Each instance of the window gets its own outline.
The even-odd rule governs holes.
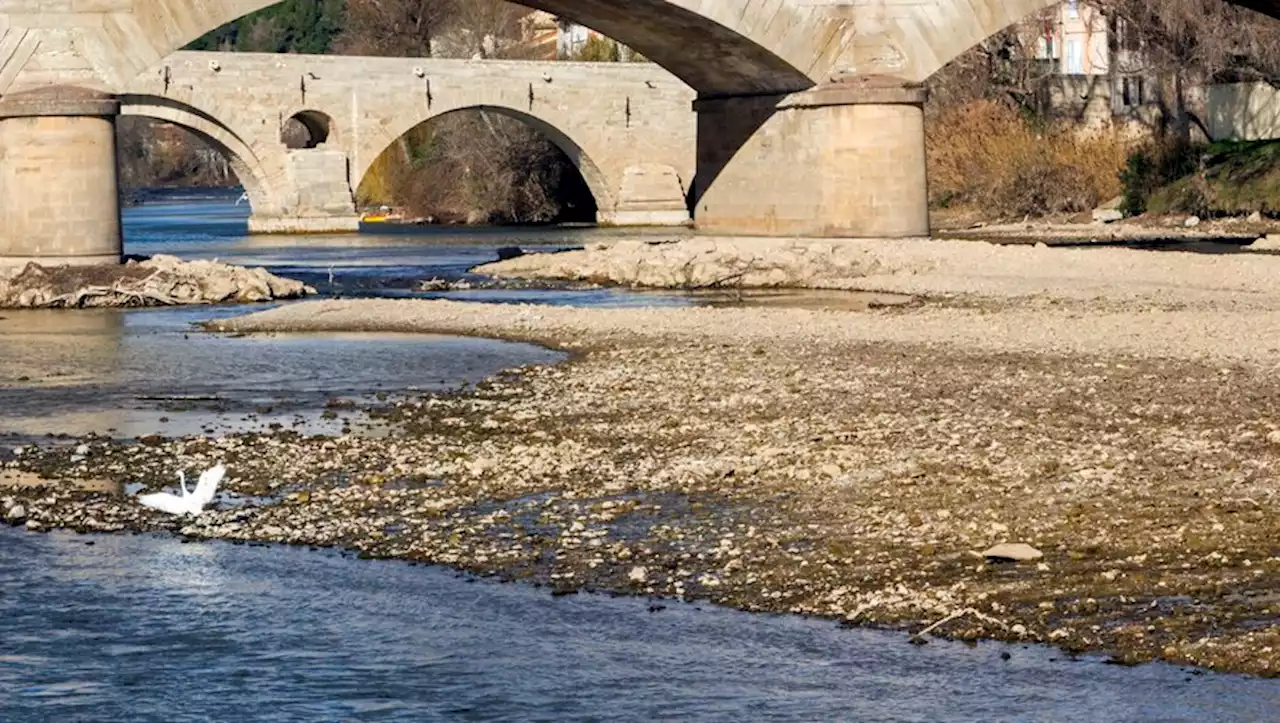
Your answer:
[[[1079,8],[1077,0],[1068,0],[1066,3],[1066,18],[1074,20],[1079,19]]]
[[[1064,73],[1070,75],[1081,75],[1085,73],[1084,62],[1084,44],[1082,39],[1076,38],[1071,38],[1066,41],[1065,45],[1066,52]]]

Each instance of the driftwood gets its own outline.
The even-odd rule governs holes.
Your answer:
[[[966,616],[971,616],[981,621],[1005,629],[1009,629],[1007,624],[999,620],[970,607],[954,611],[910,637],[911,642],[923,643],[927,634],[945,624]]]

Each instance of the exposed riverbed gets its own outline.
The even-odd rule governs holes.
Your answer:
[[[261,504],[226,504],[193,523],[144,512],[133,501],[60,488],[12,491],[32,529],[169,530],[191,537],[287,542],[444,564],[502,578],[533,580],[560,592],[595,589],[718,602],[751,610],[810,613],[852,623],[915,630],[955,614],[937,633],[963,638],[990,636],[1112,654],[1125,662],[1156,658],[1274,676],[1277,658],[1275,470],[1280,439],[1269,334],[1279,304],[1260,282],[1269,269],[1215,262],[1210,280],[1180,292],[1196,271],[1176,258],[1145,272],[1140,288],[1114,282],[1074,255],[1070,266],[1016,251],[998,277],[911,272],[883,288],[927,295],[921,304],[877,310],[689,309],[683,296],[654,296],[665,308],[566,308],[372,301],[293,305],[223,325],[267,345],[297,335],[456,333],[543,344],[577,354],[569,364],[527,366],[465,395],[391,398],[371,416],[395,434],[311,438],[255,434],[131,443],[91,441],[84,452],[48,445],[0,454],[0,462],[56,478],[105,478],[157,487],[170,483],[174,472],[225,459],[233,470],[228,493]],[[999,541],[1027,541],[1046,552],[1039,564],[989,565],[973,553]],[[1274,705],[1275,682],[1209,705],[1215,719],[1255,719],[1251,704]],[[882,717],[875,709],[844,708],[820,696],[795,718]],[[995,698],[987,711],[955,718],[988,718],[1020,710],[1014,698]],[[1156,667],[1115,670],[1140,690]],[[1142,708],[1132,719],[1179,719],[1179,711]],[[1043,271],[1025,285],[1011,259]],[[902,655],[918,652],[901,633],[887,633]],[[946,718],[902,708],[901,720]],[[991,269],[966,251],[966,268]],[[1084,295],[1074,277],[1097,279]],[[981,674],[964,663],[961,680]]]

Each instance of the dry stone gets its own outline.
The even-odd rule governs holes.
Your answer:
[[[299,281],[276,276],[261,268],[251,269],[213,261],[184,261],[174,256],[158,255],[143,262],[131,261],[122,265],[48,267],[29,262],[25,267],[0,268],[0,308],[49,308],[126,307],[268,301],[278,299],[299,298],[316,292]]]

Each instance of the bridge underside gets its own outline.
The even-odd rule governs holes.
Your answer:
[[[202,56],[174,51],[197,37],[276,0],[119,0],[66,3],[64,13],[0,12],[0,149],[6,153],[0,188],[9,197],[35,187],[60,221],[26,215],[9,199],[0,251],[44,249],[64,255],[74,238],[84,238],[82,257],[99,259],[119,230],[99,195],[82,190],[90,182],[113,186],[101,161],[115,152],[102,130],[115,115],[114,98],[124,98],[124,112],[151,115],[187,125],[230,154],[252,197],[258,230],[312,230],[334,218],[349,226],[354,215],[350,193],[379,152],[412,126],[442,113],[472,107],[512,115],[543,129],[571,157],[591,187],[605,221],[684,218],[688,199],[698,230],[711,234],[902,238],[928,235],[921,83],[956,56],[1009,25],[1056,4],[1055,0],[526,0],[527,4],[587,24],[639,50],[687,85],[648,65],[585,71],[581,64],[444,67],[440,61],[291,56]],[[318,149],[283,149],[278,131],[285,118],[301,113],[333,119],[333,133]],[[98,101],[24,102],[24,91],[73,87],[99,92]],[[96,167],[91,173],[56,148],[78,145]],[[1239,5],[1280,16],[1280,0],[1238,0]]]

